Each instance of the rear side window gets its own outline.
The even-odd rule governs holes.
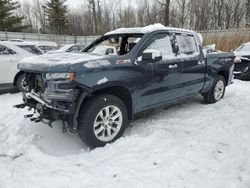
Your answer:
[[[0,46],[0,55],[12,55],[16,54],[16,52],[5,46],[1,45]]]
[[[40,50],[34,45],[19,45],[17,46],[28,52],[36,55],[42,55],[43,54],[41,50]]]
[[[190,55],[196,55],[198,52],[198,50],[196,42],[194,36],[190,35],[182,35],[178,34],[176,35],[179,47],[180,52],[181,54]]]

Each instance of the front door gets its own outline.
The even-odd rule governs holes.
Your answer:
[[[138,104],[139,108],[143,110],[146,109],[163,104],[177,101],[178,91],[178,80],[181,67],[180,62],[176,57],[176,56],[173,52],[172,48],[171,37],[166,31],[162,33],[154,34],[149,42],[145,46],[142,51],[149,50],[156,50],[162,52],[162,59],[157,62],[151,63],[146,62],[140,66],[148,76],[141,74],[142,80],[147,79],[147,82],[140,82],[138,93]],[[151,76],[151,80],[149,83],[148,80],[149,76]]]

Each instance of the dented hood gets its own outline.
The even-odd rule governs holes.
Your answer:
[[[67,72],[72,65],[97,60],[102,59],[105,57],[103,55],[99,55],[87,53],[81,53],[77,54],[71,53],[57,53],[55,54],[48,54],[26,58],[22,60],[18,63],[18,68],[21,70],[31,72]]]

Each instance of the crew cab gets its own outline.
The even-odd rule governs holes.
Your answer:
[[[43,122],[51,125],[54,121],[61,120],[64,124],[64,132],[77,133],[84,142],[91,147],[99,147],[114,141],[122,136],[129,122],[133,120],[136,114],[156,107],[174,104],[195,95],[202,94],[206,103],[214,103],[223,98],[226,86],[230,84],[233,76],[234,62],[234,53],[211,53],[204,56],[202,46],[202,36],[196,32],[188,30],[166,27],[158,24],[140,28],[122,28],[105,34],[84,49],[84,54],[49,54],[38,57],[27,58],[18,64],[19,69],[25,72],[29,87],[29,91],[23,94],[24,103],[14,106],[18,108],[28,107],[35,109],[35,114],[29,114],[25,116],[35,122]],[[100,46],[112,46],[116,48],[116,54],[108,55],[102,55],[91,53]]]
[[[6,41],[0,41],[0,87],[9,89],[15,86],[17,86],[20,91],[28,91],[24,72],[20,71],[17,67],[18,62],[24,58],[33,56],[42,55],[43,53],[41,50],[34,45],[32,43],[19,41],[20,42]]]

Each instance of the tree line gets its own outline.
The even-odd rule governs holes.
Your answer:
[[[114,0],[82,0],[82,5],[76,8],[68,7],[65,0],[40,0],[24,1],[18,5],[14,1],[8,0],[0,0],[0,30],[11,30],[10,23],[4,28],[1,24],[5,18],[2,13],[4,5],[13,3],[12,8],[7,15],[20,19],[20,24],[15,23],[11,25],[15,26],[19,25],[21,31],[59,34],[82,35],[98,35],[120,27],[130,27],[143,26],[155,23],[161,23],[167,26],[186,28],[198,31],[205,30],[215,30],[250,27],[250,0],[134,0],[132,4],[125,3],[128,1]]]

